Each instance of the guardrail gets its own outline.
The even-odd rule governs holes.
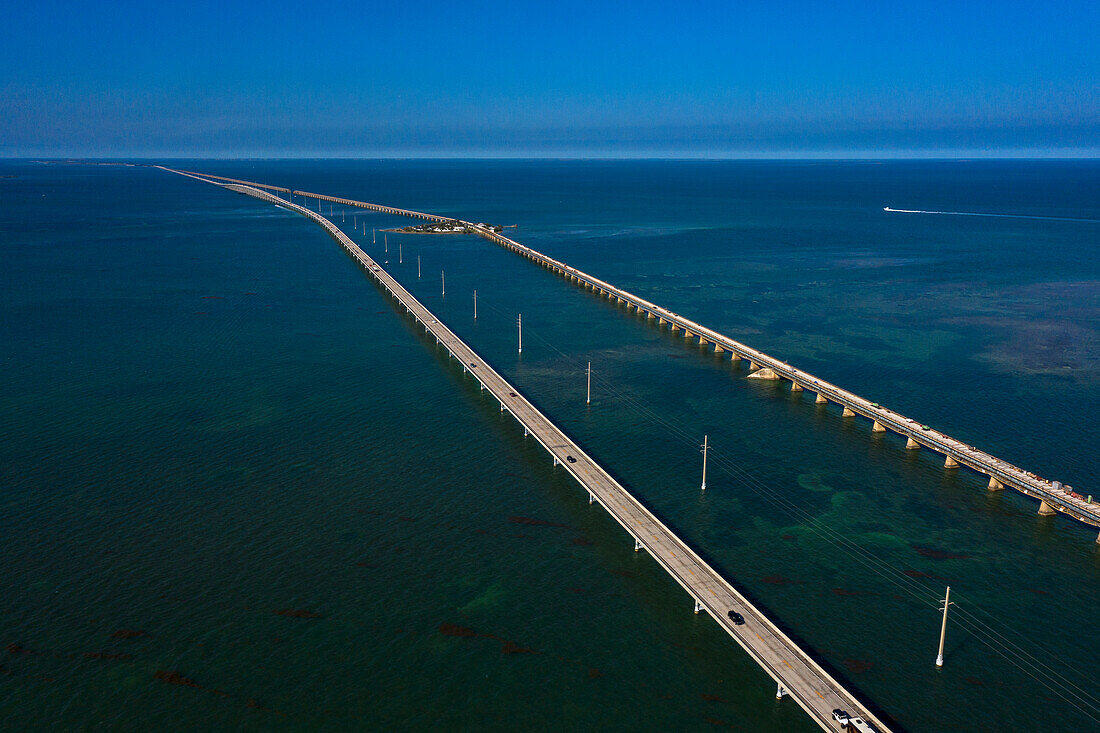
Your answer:
[[[824,709],[812,706],[809,693],[763,655],[766,645],[759,652],[733,631],[721,608],[714,606],[699,587],[677,570],[650,541],[645,538],[616,507],[602,495],[608,485],[614,488],[614,496],[625,501],[663,534],[664,538],[714,583],[719,584],[808,671],[839,701],[875,723],[881,732],[889,733],[889,729],[799,646],[685,543],[631,493],[623,487],[500,374],[357,246],[338,227],[321,215],[246,185],[229,183],[217,185],[292,209],[320,224],[363,269],[393,297],[462,364],[464,371],[469,373],[500,402],[502,411],[508,406],[508,411],[569,474],[594,497],[616,522],[697,602],[697,608],[704,608],[734,639],[823,729],[833,730],[839,727],[831,718],[827,705]],[[598,471],[604,486],[594,485],[585,480],[576,467],[582,465]],[[480,373],[466,367],[469,358],[474,358]],[[574,453],[581,461],[572,465],[566,458]],[[535,419],[524,419],[520,412],[531,414]]]
[[[479,236],[525,255],[538,262],[616,297],[642,311],[649,313],[764,368],[769,368],[778,376],[825,397],[920,444],[949,456],[958,463],[998,480],[1005,486],[1040,499],[1083,522],[1095,526],[1100,526],[1100,507],[1072,497],[1055,489],[1052,481],[1036,477],[1016,466],[954,439],[938,431],[926,430],[912,419],[881,406],[877,407],[868,400],[792,366],[709,328],[504,236],[463,221]]]
[[[776,375],[815,393],[922,445],[952,458],[955,462],[992,478],[1004,486],[1039,499],[1055,509],[1089,525],[1100,526],[1100,506],[1070,496],[1068,491],[1056,489],[1054,481],[1042,478],[936,430],[928,430],[912,419],[876,404],[698,323],[488,229],[469,222],[457,220],[473,233],[616,297],[639,310],[650,314],[755,364],[771,369]],[[260,187],[390,214],[433,221],[451,221],[447,217],[326,195],[271,186],[217,176],[205,176],[248,186]],[[185,171],[174,171],[197,177],[204,175]]]

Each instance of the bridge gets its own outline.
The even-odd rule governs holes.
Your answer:
[[[481,390],[488,391],[499,404],[501,413],[507,411],[542,448],[587,491],[589,503],[598,503],[632,537],[636,551],[644,550],[693,598],[695,614],[705,611],[748,653],[777,684],[777,698],[788,696],[795,700],[822,729],[833,731],[845,730],[831,715],[838,707],[873,724],[882,733],[890,730],[863,704],[650,511],[520,392],[350,239],[340,228],[318,213],[257,188],[240,183],[205,180],[202,175],[164,168],[275,204],[301,214],[321,226],[376,283],[400,307],[461,365],[464,373],[473,376]],[[728,614],[733,611],[742,615],[744,624],[735,623]]]
[[[815,403],[823,405],[832,402],[842,407],[842,418],[861,417],[869,421],[871,433],[894,432],[905,437],[907,450],[930,449],[942,455],[946,471],[966,467],[988,477],[988,491],[999,491],[1009,488],[1039,501],[1038,514],[1044,516],[1063,514],[1100,529],[1100,506],[1060,482],[1044,478],[879,404],[862,397],[729,337],[484,227],[459,220],[469,231],[533,261],[580,287],[591,291],[641,315],[661,328],[666,328],[718,353],[729,353],[732,360],[748,362],[750,379],[789,382],[791,392],[809,392],[815,395]],[[178,172],[261,188],[346,206],[432,221],[452,221],[452,218],[343,198],[201,174]]]

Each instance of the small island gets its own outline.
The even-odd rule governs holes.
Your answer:
[[[451,220],[433,222],[407,227],[383,230],[387,232],[414,234],[464,234],[471,233],[470,225],[459,220]],[[479,223],[474,226],[500,233],[504,227],[499,225],[491,225],[484,223]]]

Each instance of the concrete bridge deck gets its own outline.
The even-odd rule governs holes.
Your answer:
[[[588,491],[590,503],[597,502],[633,537],[636,549],[645,549],[693,599],[695,612],[705,611],[776,681],[778,694],[792,697],[824,730],[844,730],[832,717],[832,709],[841,708],[874,724],[883,733],[890,730],[849,692],[664,524],[483,359],[426,308],[336,226],[321,215],[256,188],[234,183],[214,184],[293,210],[322,226],[360,266],[463,366],[499,403],[501,411],[507,410],[546,451]],[[735,625],[726,614],[733,609],[745,618],[744,625]]]
[[[1039,514],[1063,513],[1087,524],[1100,527],[1100,506],[1077,496],[1059,482],[1043,478],[945,434],[851,392],[713,330],[492,231],[469,224],[472,232],[522,255],[584,287],[589,288],[643,314],[674,331],[682,331],[685,338],[697,338],[700,345],[713,345],[715,352],[730,352],[733,359],[748,360],[754,372],[749,377],[791,381],[793,391],[808,391],[816,393],[818,403],[832,401],[844,407],[843,417],[862,416],[872,421],[872,430],[877,433],[889,429],[907,438],[907,449],[927,447],[945,455],[945,468],[968,467],[989,477],[989,490],[1001,490],[1008,487],[1040,500]]]
[[[1059,482],[1044,478],[932,428],[926,430],[921,423],[772,357],[747,345],[497,233],[468,222],[462,222],[475,234],[517,253],[561,275],[580,287],[592,290],[642,314],[659,325],[679,332],[703,345],[713,346],[715,352],[729,352],[734,360],[744,359],[750,363],[750,378],[790,381],[792,391],[814,392],[818,403],[835,402],[843,407],[843,418],[861,416],[871,421],[873,432],[892,431],[907,438],[907,449],[929,448],[944,455],[946,470],[966,466],[988,477],[988,489],[994,491],[1009,488],[1039,500],[1039,515],[1063,514],[1095,527],[1100,527],[1100,504],[1091,503]],[[205,177],[254,186],[358,208],[433,221],[448,221],[452,218],[348,199],[214,176]],[[195,176],[204,175],[180,171]]]
[[[731,358],[748,360],[754,371],[749,377],[790,381],[794,391],[808,391],[816,393],[818,403],[835,402],[844,408],[843,417],[861,416],[872,421],[872,430],[876,432],[891,430],[907,438],[907,449],[929,448],[945,455],[945,468],[968,467],[989,477],[989,490],[1011,489],[1040,500],[1039,514],[1063,513],[1089,525],[1100,527],[1100,505],[1089,502],[1058,482],[1043,478],[933,428],[925,429],[921,423],[790,365],[731,338],[492,231],[468,222],[461,222],[469,227],[471,232],[522,255],[584,287],[589,288],[645,315],[704,345],[712,345],[715,351],[730,352]],[[445,217],[294,190],[293,194],[376,211],[436,221],[449,220]]]

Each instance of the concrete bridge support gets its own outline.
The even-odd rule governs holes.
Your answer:
[[[949,454],[941,447],[936,437],[943,437],[934,432],[925,434],[911,429],[912,420],[907,421],[911,426],[904,425],[900,417],[887,416],[883,411],[883,419],[889,423],[891,429],[907,436],[906,448],[912,450],[926,447],[943,456],[945,469],[954,469],[960,465],[965,465],[987,474],[989,491],[995,491],[1012,488],[1031,495],[1051,496],[1050,501],[1042,500],[1038,513],[1045,515],[1064,512],[1095,526],[1100,526],[1100,512],[1085,506],[1085,502],[1068,502],[1064,504],[1054,495],[1045,493],[1044,481],[1013,466],[998,465],[993,458],[975,448],[952,447],[953,454]],[[470,226],[469,231],[496,243],[527,258],[581,286],[595,290],[617,302],[633,308],[638,313],[646,312],[647,318],[657,318],[656,313],[634,301],[634,297],[617,288],[596,286],[586,278],[578,277],[578,271],[551,260],[529,248],[517,244],[501,236]],[[390,207],[384,207],[340,198],[295,192],[275,187],[262,186],[275,191],[288,191],[293,201],[294,195],[318,200],[318,211],[322,211],[319,202],[324,201],[341,205],[354,206],[395,215],[408,216],[428,221],[445,221],[442,217]],[[760,364],[755,362],[755,351],[724,338],[724,343],[721,347],[711,339],[699,335],[698,342],[700,346],[712,346],[715,352],[731,351],[731,359],[750,361],[753,374],[748,375],[758,379],[768,379],[764,372],[770,371],[775,375],[776,369],[762,370]],[[334,236],[345,250],[362,264],[366,264],[365,256],[349,241],[342,241],[340,233],[325,220],[302,207],[294,207],[323,226]],[[822,387],[813,380],[809,380],[813,388],[795,382],[797,372],[779,369],[785,375],[778,378],[791,380],[791,391],[814,391],[816,404],[826,404],[832,400],[821,394]],[[869,414],[873,422],[872,433],[887,432],[885,424],[877,419],[878,411]],[[274,200],[271,195],[249,190],[243,190],[238,186],[228,186],[232,190]],[[692,338],[698,335],[692,332],[681,323],[679,330],[684,331],[685,338]],[[848,417],[854,416],[855,410],[842,404],[843,416]],[[402,301],[409,312],[409,305],[383,282],[392,297]],[[1005,475],[1011,487],[1006,486],[998,479],[999,475]],[[928,443],[920,444],[915,435],[921,435]],[[464,373],[475,374],[462,363]],[[487,388],[479,379],[479,389]],[[381,282],[383,278],[375,274],[374,279]],[[449,356],[456,358],[448,345]],[[1055,482],[1054,491],[1058,491],[1061,487]],[[660,318],[661,325],[670,321]],[[833,386],[826,384],[832,395]],[[502,402],[500,406],[502,413],[505,407]],[[1093,504],[1091,495],[1088,504]],[[238,182],[248,186],[249,182]],[[675,324],[669,323],[676,331]],[[742,351],[739,355],[734,349]],[[1100,544],[1100,535],[1096,540]],[[953,455],[960,455],[956,460]],[[237,179],[223,179],[233,181]]]
[[[842,417],[853,417],[857,414],[849,408],[850,407],[845,406],[842,413]]]
[[[762,368],[748,375],[748,379],[754,379],[772,381],[778,381],[782,378],[769,368]]]
[[[724,350],[720,344],[716,343],[714,343],[714,353],[722,353],[725,351]]]

